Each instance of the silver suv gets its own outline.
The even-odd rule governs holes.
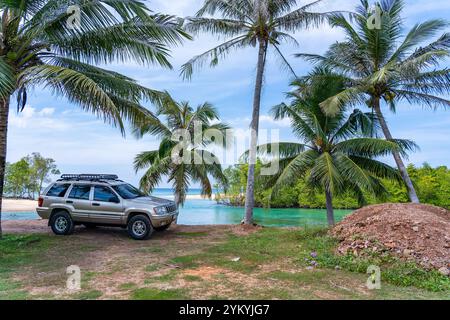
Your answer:
[[[49,225],[54,233],[58,235],[68,235],[73,232],[75,225],[82,224],[89,228],[99,226],[115,226],[127,228],[129,235],[136,240],[148,239],[154,231],[162,231],[167,229],[178,216],[178,210],[175,202],[168,200],[146,195],[136,188],[118,179],[117,175],[95,175],[82,174],[78,175],[62,175],[60,179],[48,186],[38,200],[37,214],[42,218],[49,220]]]

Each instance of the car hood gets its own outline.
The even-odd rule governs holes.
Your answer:
[[[175,204],[175,202],[170,200],[155,197],[151,196],[148,196],[144,197],[138,197],[140,198],[125,200],[128,202],[127,203],[140,206],[150,206],[154,207],[164,205],[171,205]]]

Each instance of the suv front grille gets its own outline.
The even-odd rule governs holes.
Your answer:
[[[168,213],[173,212],[177,210],[177,207],[174,203],[173,205],[169,205],[165,206]]]

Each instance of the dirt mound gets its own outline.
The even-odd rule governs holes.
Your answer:
[[[332,229],[331,233],[340,240],[338,249],[341,254],[350,253],[360,255],[371,251],[378,252],[388,251],[406,259],[410,259],[415,261],[426,268],[438,269],[443,273],[448,273],[450,269],[450,211],[445,209],[433,206],[420,204],[384,204],[365,207],[355,211]]]

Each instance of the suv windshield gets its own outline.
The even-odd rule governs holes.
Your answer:
[[[129,184],[122,184],[120,185],[112,186],[113,189],[124,199],[134,199],[140,197],[147,196],[139,190],[133,186]]]

